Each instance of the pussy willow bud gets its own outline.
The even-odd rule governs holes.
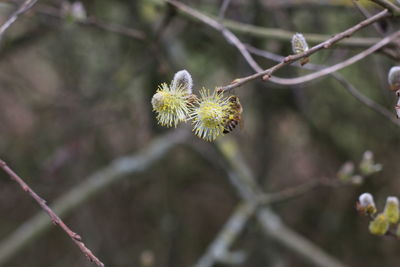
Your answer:
[[[390,223],[395,224],[399,221],[400,214],[399,213],[399,201],[397,197],[389,196],[386,201],[385,207],[384,209],[384,213]]]
[[[382,165],[380,164],[375,164],[374,159],[373,153],[370,151],[365,151],[363,155],[362,159],[359,166],[361,174],[367,176],[373,174],[382,170]]]
[[[80,2],[68,3],[70,2],[63,2],[62,5],[61,10],[61,14],[65,17],[67,21],[72,22],[81,22],[87,19],[87,16],[86,11],[84,5]]]
[[[304,37],[301,33],[297,33],[295,34],[294,34],[291,40],[292,49],[293,53],[298,54],[306,52],[309,48],[307,43]],[[307,57],[300,59],[300,64],[303,65],[307,63],[308,63],[309,60],[308,57]]]
[[[173,90],[177,88],[182,88],[182,89],[187,91],[188,94],[192,94],[193,81],[191,76],[189,72],[185,70],[181,70],[176,73],[175,74],[171,84],[171,89]]]
[[[395,91],[399,90],[400,88],[400,66],[395,66],[391,68],[388,74],[388,81],[390,90]]]
[[[374,201],[373,196],[369,193],[364,193],[359,196],[359,201],[357,204],[357,209],[361,214],[366,215],[372,215],[376,213],[377,211]]]
[[[354,171],[354,163],[352,162],[345,162],[341,167],[338,172],[338,177],[341,181],[346,182],[350,180],[353,175]]]
[[[381,213],[382,214],[378,214],[375,219],[370,222],[369,226],[369,230],[371,234],[378,235],[385,235],[389,228],[389,223],[388,219],[385,214]]]

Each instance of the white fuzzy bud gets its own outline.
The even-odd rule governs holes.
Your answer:
[[[185,90],[187,90],[188,94],[192,94],[193,81],[191,76],[189,72],[185,70],[181,70],[176,73],[175,74],[173,79],[171,83],[171,89],[174,90],[180,87]]]
[[[395,91],[399,90],[400,88],[400,66],[395,66],[391,68],[388,75],[388,81],[390,88],[390,90]]]
[[[292,48],[293,53],[298,54],[302,53],[308,50],[309,48],[304,36],[300,33],[295,33],[297,34],[294,34],[291,40]]]
[[[375,207],[375,205],[373,197],[370,193],[364,193],[359,196],[359,201],[360,207],[366,208],[370,206]]]

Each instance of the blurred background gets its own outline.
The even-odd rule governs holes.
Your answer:
[[[220,33],[184,14],[160,0],[90,0],[81,2],[83,9],[73,10],[69,2],[41,0],[6,31],[0,43],[0,155],[34,190],[51,204],[69,190],[79,187],[91,174],[123,156],[139,154],[156,138],[173,131],[190,133],[191,129],[181,125],[176,129],[167,129],[157,125],[150,101],[159,83],[170,82],[176,70],[186,69],[192,74],[195,91],[203,87],[212,89],[253,73],[236,49],[226,41]],[[348,266],[398,266],[400,243],[391,237],[373,237],[368,231],[368,220],[357,215],[355,204],[360,193],[368,191],[374,194],[378,208],[382,209],[387,195],[400,195],[398,154],[400,127],[359,102],[340,84],[330,76],[298,86],[281,86],[254,80],[233,91],[242,99],[244,126],[228,135],[237,141],[242,157],[265,192],[274,192],[321,178],[336,179],[336,172],[345,161],[359,162],[365,150],[374,151],[376,161],[383,164],[383,171],[368,178],[362,185],[339,188],[323,187],[293,199],[272,205],[273,209],[287,225]],[[191,266],[199,259],[240,200],[224,169],[210,163],[209,159],[219,160],[214,146],[191,134],[181,140],[187,144],[175,146],[160,159],[140,173],[128,176],[111,184],[71,211],[64,221],[84,239],[86,245],[108,266]],[[365,19],[350,1],[270,0],[232,0],[225,14],[225,18],[243,23],[295,32],[323,34],[329,37]],[[92,266],[63,231],[52,226],[14,254],[1,266]],[[397,62],[380,52],[340,71],[342,75],[365,95],[394,113],[395,95],[387,89],[387,71]],[[247,253],[247,260],[239,266],[313,266],[284,246],[264,236],[257,221],[252,219],[233,246]],[[14,182],[3,171],[0,175],[0,238],[4,241],[25,222],[40,211],[38,205]],[[237,36],[245,43],[284,56],[291,53],[290,41],[240,32]],[[310,61],[317,64],[332,65],[360,52],[369,46],[338,46],[311,55]],[[217,16],[223,1],[200,0],[182,2],[208,15]],[[1,1],[0,18],[3,23],[22,1]],[[275,74],[280,77],[295,77],[310,72],[289,65]],[[356,37],[383,37],[371,26],[357,33]],[[399,26],[389,20],[379,24],[385,35],[392,32]],[[267,68],[276,63],[267,59],[255,57],[262,67]],[[380,8],[372,5],[363,5],[373,14]]]

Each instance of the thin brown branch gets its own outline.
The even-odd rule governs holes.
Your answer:
[[[386,9],[371,17],[366,19],[344,31],[321,43],[300,54],[287,56],[283,61],[267,69],[262,71],[258,69],[257,64],[254,64],[254,60],[246,55],[247,51],[244,52],[241,48],[242,44],[238,40],[231,32],[229,32],[217,21],[184,4],[174,0],[167,0],[167,2],[173,5],[181,11],[194,17],[206,24],[223,33],[225,37],[231,41],[236,46],[252,67],[252,68],[258,72],[252,75],[236,79],[230,84],[225,86],[219,87],[219,91],[228,91],[238,87],[250,81],[260,78],[266,81],[270,78],[273,73],[283,67],[301,59],[301,58],[308,57],[320,50],[328,48],[340,41],[351,36],[356,32],[375,22],[387,17],[391,15],[387,9]]]
[[[58,215],[63,217],[70,213],[94,196],[98,194],[112,184],[125,178],[138,178],[137,174],[146,170],[163,157],[175,146],[184,142],[188,136],[188,132],[186,128],[182,131],[179,130],[170,132],[161,137],[155,139],[140,151],[135,154],[117,158],[108,165],[98,170],[67,192],[55,200],[52,205],[52,209],[57,212]],[[51,223],[46,214],[40,212],[28,220],[21,226],[0,242],[0,266],[10,266],[6,263],[31,242],[50,229]]]
[[[375,102],[359,92],[359,90],[348,81],[339,73],[330,73],[330,75],[336,80],[356,99],[361,103],[365,105],[374,111],[386,118],[397,126],[400,126],[400,121],[394,117],[392,113],[386,108]],[[274,61],[280,62],[284,57],[275,54],[267,51],[262,50],[246,45],[246,49],[252,53],[256,55],[264,57]],[[304,66],[300,66],[297,62],[296,66],[312,70],[322,70],[325,66],[310,63]],[[279,84],[279,78],[272,76],[269,80],[274,83]]]
[[[297,186],[287,188],[280,191],[263,195],[259,199],[259,204],[264,205],[269,205],[274,203],[286,201],[303,195],[322,186],[335,187],[341,185],[340,181],[336,180],[333,181],[329,179],[316,179],[309,182],[304,183]]]
[[[275,28],[268,28],[244,23],[232,20],[226,19],[222,21],[223,25],[236,33],[249,36],[288,42],[290,41],[292,37],[296,32],[293,32],[281,29]],[[361,48],[370,46],[378,42],[380,38],[370,37],[351,37],[353,38],[343,40],[336,45],[339,46],[349,48]],[[332,37],[328,35],[309,33],[303,33],[306,39],[309,44],[317,44],[322,42]]]
[[[281,221],[280,217],[267,207],[258,207],[256,214],[257,219],[265,235],[274,239],[286,247],[294,251],[316,266],[333,267],[344,267],[345,265],[335,258],[325,252],[320,248],[288,227]],[[232,182],[237,188],[242,199],[249,203],[254,203],[263,193],[260,185],[258,185],[250,169],[243,158],[235,141],[227,137],[219,140],[215,143],[221,155],[228,165],[224,166]]]
[[[279,70],[283,67],[301,59],[301,58],[308,57],[313,54],[320,50],[328,48],[343,39],[349,37],[356,32],[365,27],[379,20],[390,16],[390,13],[386,9],[372,17],[367,19],[348,29],[323,42],[311,48],[303,53],[288,56],[281,62],[263,71],[249,76],[236,79],[230,84],[219,88],[223,91],[228,91],[238,87],[248,82],[262,77],[262,80],[267,81],[275,71]]]
[[[36,0],[27,0],[20,6],[19,6],[17,10],[13,12],[9,18],[0,26],[0,39],[1,39],[6,30],[15,22],[20,15],[26,12],[31,8],[33,7],[33,5],[38,1]]]
[[[53,223],[58,226],[64,231],[65,231],[72,240],[79,248],[88,259],[93,262],[98,266],[104,267],[104,264],[92,253],[90,249],[88,249],[82,241],[81,236],[71,230],[46,203],[46,201],[42,198],[29,187],[20,176],[17,175],[4,161],[0,159],[0,167],[9,175],[11,179],[18,183],[24,191],[28,193],[40,206],[50,217]]]
[[[365,58],[369,55],[377,51],[391,42],[400,36],[400,31],[398,31],[387,37],[382,39],[382,40],[371,47],[354,56],[334,65],[318,71],[310,74],[299,77],[293,78],[284,78],[274,77],[274,82],[278,83],[282,85],[292,85],[301,84],[324,76],[335,72],[339,70],[349,66]]]

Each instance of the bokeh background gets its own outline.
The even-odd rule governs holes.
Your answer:
[[[0,42],[0,156],[38,192],[50,203],[71,189],[77,187],[92,173],[106,166],[119,157],[139,153],[158,136],[180,129],[166,129],[157,125],[150,101],[159,83],[170,82],[176,70],[186,69],[192,74],[196,90],[204,87],[213,89],[252,72],[237,50],[226,41],[219,32],[176,11],[159,0],[82,1],[88,17],[97,19],[99,25],[88,25],[66,15],[62,1],[47,1],[43,0],[11,26]],[[254,81],[234,90],[244,106],[244,126],[230,135],[238,141],[239,148],[263,190],[273,192],[321,178],[336,179],[337,170],[346,161],[359,162],[365,150],[373,151],[377,161],[384,165],[383,171],[370,177],[361,185],[342,188],[320,188],[293,199],[272,206],[286,224],[349,266],[398,266],[400,242],[392,238],[371,236],[368,232],[368,220],[359,216],[354,207],[359,194],[366,191],[373,193],[381,210],[387,195],[398,196],[400,192],[398,155],[400,127],[358,102],[331,76],[298,86],[282,86]],[[161,159],[139,174],[122,179],[96,194],[76,208],[65,219],[66,223],[84,238],[85,243],[109,266],[192,266],[204,252],[240,200],[235,188],[231,185],[223,168],[213,165],[204,155],[219,161],[213,145],[191,135],[185,139],[186,145],[177,145]],[[318,1],[232,0],[225,17],[244,23],[296,32],[332,35],[360,22],[364,18],[349,1]],[[2,266],[92,266],[63,232],[54,226],[38,236]],[[369,98],[393,111],[396,96],[387,89],[386,76],[389,68],[397,63],[380,52],[340,71],[343,76]],[[252,219],[233,247],[247,252],[248,259],[241,266],[311,266],[309,262],[285,247],[265,237],[256,221]],[[0,173],[0,237],[4,242],[9,235],[40,210],[35,202],[4,174]],[[311,63],[331,65],[362,51],[359,47],[334,46],[311,56]],[[241,41],[280,55],[291,54],[290,42],[240,33]],[[222,1],[198,0],[185,3],[209,15],[217,15]],[[275,74],[281,77],[293,77],[306,74],[306,70],[288,66]],[[17,7],[13,1],[1,1],[0,6],[1,22]],[[357,33],[357,37],[381,37],[372,26]],[[398,25],[392,19],[382,24],[386,34],[394,31]],[[131,35],[107,29],[107,25],[133,29]],[[257,61],[265,68],[272,66],[274,62],[257,57]],[[378,6],[366,5],[371,14],[380,10]],[[191,132],[190,128],[179,126],[184,131]],[[149,257],[153,263],[146,265]]]

